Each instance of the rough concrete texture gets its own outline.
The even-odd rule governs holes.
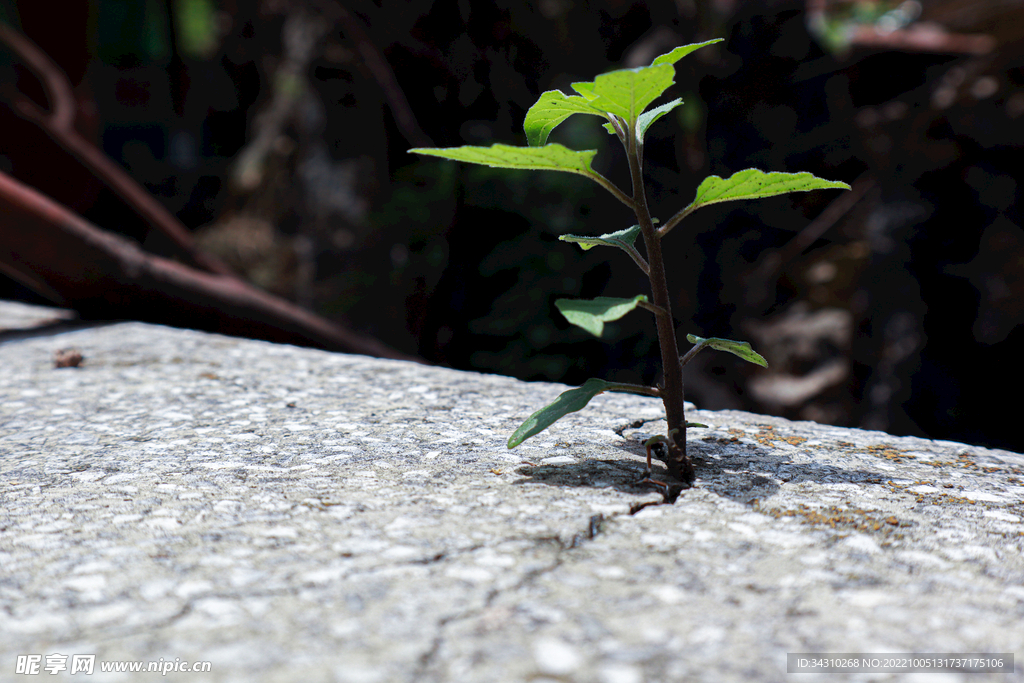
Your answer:
[[[0,351],[0,680],[147,680],[146,676],[100,672],[101,661],[211,661],[210,673],[169,673],[166,680],[358,682],[593,681],[605,683],[795,680],[786,671],[787,652],[1015,652],[1013,674],[799,675],[796,680],[1024,681],[1024,455],[733,412],[690,411],[688,418],[711,426],[691,433],[691,451],[698,459],[698,481],[673,504],[631,509],[660,495],[634,484],[643,471],[643,440],[664,429],[659,401],[631,395],[606,395],[510,452],[504,441],[519,422],[565,387],[130,323],[7,340]],[[17,654],[97,654],[95,674],[16,675]],[[55,369],[53,352],[73,345],[85,356],[80,368]]]

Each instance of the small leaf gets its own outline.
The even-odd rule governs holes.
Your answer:
[[[647,297],[643,295],[638,295],[631,299],[600,297],[591,300],[583,299],[556,299],[555,304],[566,320],[598,337],[602,335],[605,322],[618,320],[637,307],[641,301],[647,302]]]
[[[703,424],[699,423],[686,422],[686,427],[689,428],[708,428],[708,426]]]
[[[577,82],[570,85],[577,93],[589,101],[594,99],[596,96],[593,91],[594,87],[594,82]]]
[[[665,104],[655,108],[640,115],[637,121],[636,134],[638,144],[643,144],[644,137],[647,129],[653,123],[673,109],[683,104],[683,100],[678,98]]]
[[[579,113],[594,115],[604,117],[604,111],[591,107],[587,98],[580,96],[567,96],[557,90],[544,92],[533,106],[527,112],[524,123],[524,129],[531,147],[545,144],[551,131],[572,114]]]
[[[703,338],[691,334],[687,334],[687,341],[693,344],[698,344],[706,342],[706,345],[718,350],[729,352],[747,361],[761,366],[767,368],[768,366],[767,361],[761,356],[753,351],[749,342],[742,342],[718,338]]]
[[[500,168],[566,171],[592,177],[594,173],[590,166],[591,161],[596,154],[597,150],[573,151],[559,144],[549,144],[542,147],[520,147],[501,144],[495,144],[490,147],[474,146],[465,146],[450,148],[419,148],[409,149],[410,153],[430,155],[460,161]]]
[[[728,201],[769,197],[792,192],[809,191],[819,189],[851,189],[846,183],[819,178],[808,172],[794,173],[775,172],[765,173],[756,169],[747,169],[735,173],[727,179],[712,175],[704,180],[697,189],[696,199],[684,210],[688,213],[707,205]]]
[[[583,250],[588,250],[596,246],[613,246],[628,252],[634,243],[641,230],[639,225],[635,225],[629,228],[595,237],[591,236],[581,236],[568,234],[560,236],[558,240],[573,243],[578,243]]]
[[[674,83],[674,69],[670,64],[619,70],[598,76],[594,81],[593,92],[596,97],[588,103],[595,109],[620,116],[632,127],[644,109]]]
[[[614,384],[595,378],[590,378],[582,386],[562,393],[550,404],[532,414],[510,437],[507,443],[509,449],[514,448],[530,437],[542,431],[559,419],[569,413],[578,411],[587,405],[593,397],[611,388]]]
[[[723,41],[725,39],[719,38],[700,43],[690,44],[678,47],[667,53],[658,57],[652,62],[652,66],[656,66],[664,64],[674,64],[687,55],[702,47]]]

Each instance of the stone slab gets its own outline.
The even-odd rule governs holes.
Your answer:
[[[0,342],[0,680],[141,680],[139,675],[100,672],[101,662],[211,662],[209,673],[168,673],[172,681],[460,681],[736,681],[835,680],[827,675],[785,673],[789,652],[1015,652],[1013,674],[846,674],[842,681],[1023,681],[1024,631],[1024,456],[1004,451],[729,412],[691,411],[688,418],[711,426],[691,434],[699,480],[672,505],[638,506],[661,497],[635,483],[643,470],[643,440],[665,429],[658,400],[608,394],[510,452],[504,442],[520,421],[566,387],[129,323]],[[96,654],[95,674],[16,675],[17,655]],[[53,353],[74,346],[85,356],[80,368],[54,368]]]
[[[0,301],[0,335],[26,331],[69,322],[77,319],[77,313],[71,310],[38,306],[10,301]]]

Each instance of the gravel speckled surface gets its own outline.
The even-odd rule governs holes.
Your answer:
[[[784,681],[787,652],[1017,652],[1016,671],[982,677],[988,681],[1024,681],[1024,455],[733,412],[690,411],[687,418],[712,426],[691,434],[699,481],[673,505],[637,506],[661,496],[635,484],[643,468],[643,440],[663,430],[660,401],[628,395],[607,395],[511,452],[504,445],[510,431],[563,387],[131,323],[0,341],[0,680],[32,680],[15,673],[18,655],[96,654],[93,676],[40,673],[45,680],[140,680],[139,675],[100,672],[102,661],[209,661],[209,673],[168,673],[167,681],[460,681]],[[849,674],[843,680],[975,681],[978,675],[952,674]],[[54,351],[71,346],[85,357],[79,368],[54,368]],[[806,673],[800,680],[833,680]]]

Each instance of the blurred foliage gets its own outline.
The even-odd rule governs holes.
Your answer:
[[[105,63],[125,66],[136,63],[165,63],[171,56],[168,16],[161,0],[105,0],[96,4],[95,39],[97,56]]]
[[[870,27],[881,33],[889,33],[903,29],[914,22],[921,15],[922,7],[918,0],[887,1],[873,0],[855,0],[851,2],[832,3],[826,11],[815,15],[809,25],[811,30],[827,49],[833,52],[844,54],[850,50],[852,37],[855,30],[861,27]]]
[[[656,382],[656,338],[649,318],[637,314],[608,325],[601,341],[567,324],[554,310],[554,299],[645,294],[646,279],[624,254],[558,242],[561,233],[599,234],[627,227],[628,211],[582,178],[556,173],[515,173],[414,158],[405,150],[426,144],[524,144],[522,117],[539,94],[614,68],[640,65],[677,45],[718,36],[727,39],[679,71],[674,92],[685,104],[650,130],[645,148],[653,214],[664,218],[689,202],[700,179],[747,169],[807,171],[862,188],[850,206],[829,207],[835,196],[821,192],[701,210],[664,241],[679,335],[751,337],[771,369],[752,371],[722,355],[703,354],[687,368],[687,398],[709,408],[743,408],[806,419],[1021,448],[1005,403],[991,393],[992,377],[1015,376],[1024,286],[1018,273],[1024,247],[1018,185],[1019,150],[1024,144],[1024,14],[1018,4],[948,0],[929,2],[591,2],[345,2],[349,24],[334,1],[308,0],[89,0],[82,21],[55,23],[42,2],[1,0],[0,10],[62,65],[82,99],[87,132],[217,251],[264,286],[427,360],[461,368],[579,384],[592,373],[610,381]],[[100,188],[45,166],[36,153],[46,140],[19,128],[0,151],[0,166],[109,229],[116,229],[160,253],[161,241]],[[628,189],[621,151],[595,120],[574,116],[552,138],[574,149],[599,149],[594,168]],[[867,27],[884,38],[924,27],[945,40],[939,50],[858,46],[857,31]],[[960,34],[995,38],[993,51],[956,51]],[[242,158],[260,160],[254,184],[237,183]],[[18,86],[33,93],[31,79],[17,74]]]
[[[175,0],[175,19],[179,37],[179,48],[182,54],[192,59],[208,59],[214,55],[219,46],[219,29],[217,25],[217,12],[212,0]]]

